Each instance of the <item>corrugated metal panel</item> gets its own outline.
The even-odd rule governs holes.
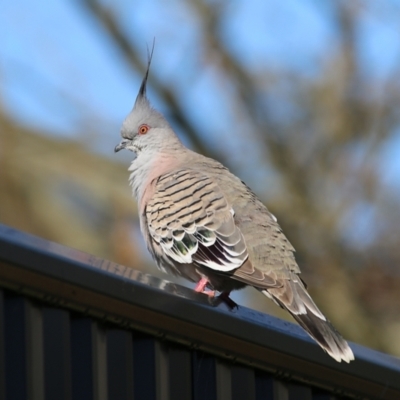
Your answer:
[[[325,354],[294,325],[241,307],[238,312],[232,313],[221,307],[211,307],[207,297],[170,283],[112,263],[0,226],[0,304],[0,399],[86,399],[204,400],[267,399],[283,400],[299,399],[328,400],[343,398],[400,399],[400,362],[396,359],[353,344],[357,361],[349,365],[337,364]]]
[[[5,342],[5,385],[2,396],[6,399],[98,399],[195,400],[206,399],[210,400],[313,399],[335,399],[326,393],[313,391],[313,387],[280,380],[272,375],[260,370],[221,359],[210,354],[135,331],[121,329],[72,312],[46,306],[10,291],[0,291],[3,303]]]

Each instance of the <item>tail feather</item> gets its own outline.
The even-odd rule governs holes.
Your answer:
[[[325,317],[317,307],[302,284],[298,282],[288,281],[277,292],[275,289],[261,290],[261,292],[281,307],[287,310],[307,333],[333,358],[338,362],[344,361],[348,363],[354,359],[353,353],[348,344],[340,334],[329,321]]]
[[[354,355],[348,344],[340,334],[328,320],[322,320],[309,311],[307,314],[291,314],[294,318],[305,331],[334,359],[338,362],[344,361],[348,363],[354,359]]]

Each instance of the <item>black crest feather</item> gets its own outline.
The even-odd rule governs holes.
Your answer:
[[[155,39],[153,39],[153,43],[151,49],[147,48],[148,57],[147,66],[146,72],[140,87],[136,102],[141,99],[146,98],[146,89],[148,76],[152,59],[155,45]]]

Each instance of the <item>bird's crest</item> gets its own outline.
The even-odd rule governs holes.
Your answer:
[[[155,44],[155,39],[153,39],[153,42],[151,50],[147,48],[148,57],[147,66],[146,72],[141,84],[135,103],[135,105],[139,102],[146,100],[147,102],[146,91],[147,81],[150,67],[153,55]]]

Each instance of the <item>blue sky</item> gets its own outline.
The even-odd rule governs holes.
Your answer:
[[[93,149],[112,156],[110,150],[118,138],[120,125],[133,103],[142,76],[130,70],[121,56],[110,44],[102,29],[87,14],[77,1],[41,1],[15,0],[11,2],[2,2],[0,8],[0,35],[3,39],[0,54],[1,99],[4,106],[14,119],[47,132],[55,132],[68,138],[77,138],[90,141]],[[175,82],[192,121],[204,127],[206,140],[217,147],[225,134],[216,135],[208,126],[219,132],[230,132],[228,102],[229,92],[215,84],[219,76],[208,66],[198,50],[202,46],[201,24],[189,2],[178,0],[166,2],[161,0],[117,1],[104,1],[120,18],[127,33],[146,58],[146,47],[156,36],[156,50],[151,71],[160,79]],[[329,17],[332,3],[309,0],[263,1],[246,2],[234,0],[228,2],[220,33],[233,55],[250,70],[259,71],[266,65],[277,70],[283,68],[305,76],[315,74],[330,52],[335,52],[337,28]],[[359,37],[357,50],[363,70],[371,79],[383,82],[388,75],[393,73],[400,55],[400,31],[398,27],[400,8],[399,1],[378,2],[360,1],[355,5],[363,10],[357,33]],[[400,181],[400,139],[398,135],[384,147],[382,174],[388,182]],[[164,106],[150,89],[150,96],[157,107],[163,110]],[[244,143],[231,143],[227,151],[240,151]]]

